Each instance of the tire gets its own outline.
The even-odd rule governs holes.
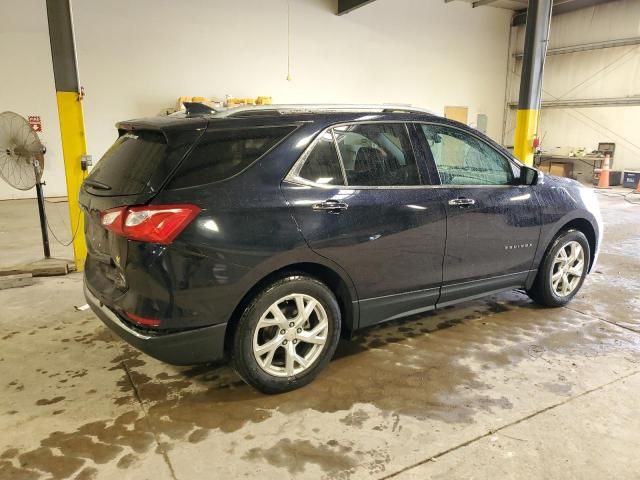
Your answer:
[[[540,266],[534,283],[527,293],[532,300],[539,304],[549,307],[560,307],[566,305],[577,293],[581,287],[587,274],[590,261],[590,248],[588,240],[583,233],[577,230],[569,230],[562,232],[556,237],[546,253]],[[579,251],[578,245],[582,250],[582,266],[578,258],[571,261],[571,253]],[[567,258],[568,266],[562,258],[561,250],[564,250],[564,254]],[[560,271],[565,267],[566,278]],[[580,276],[576,274],[581,270]]]
[[[275,281],[257,294],[244,311],[238,323],[234,337],[232,355],[233,366],[243,380],[263,393],[272,394],[294,390],[311,382],[333,357],[339,340],[341,325],[341,314],[336,298],[326,285],[316,279],[299,273]],[[309,314],[298,315],[300,300]]]

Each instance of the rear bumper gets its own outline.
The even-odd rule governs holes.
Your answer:
[[[99,300],[84,283],[84,293],[88,304],[96,315],[113,331],[128,343],[143,352],[161,361],[175,365],[189,365],[219,361],[224,358],[224,342],[227,323],[173,333],[149,335],[132,328],[122,321],[117,314]]]

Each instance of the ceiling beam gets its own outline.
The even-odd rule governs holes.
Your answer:
[[[597,42],[593,42],[550,49],[547,50],[547,56],[552,55],[568,54],[571,53],[618,47],[627,46],[640,45],[640,36],[636,37],[621,39],[616,39]],[[517,52],[512,55],[516,58],[522,58],[524,52]]]
[[[338,10],[337,15],[343,15],[348,13],[367,4],[371,3],[376,0],[338,0]]]
[[[617,0],[556,0],[554,2],[552,15],[557,15],[570,12],[581,9],[595,6],[601,4],[602,4]],[[526,22],[526,8],[517,12],[514,16],[512,22],[512,26],[524,25]]]
[[[551,100],[541,102],[541,107],[545,109],[550,108],[570,108],[568,109],[581,108],[608,107],[619,106],[636,106],[640,105],[640,96],[632,96],[628,97],[603,98],[583,99]],[[509,102],[509,107],[513,109],[517,108],[519,102]]]

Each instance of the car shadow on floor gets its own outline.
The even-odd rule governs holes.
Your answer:
[[[437,309],[429,312],[412,315],[396,320],[369,327],[359,331],[349,340],[342,338],[334,356],[334,360],[350,356],[375,348],[380,348],[390,344],[401,343],[409,339],[427,335],[469,322],[480,320],[484,317],[511,311],[515,307],[533,311],[544,308],[521,296],[518,300],[494,296],[479,300],[470,301]],[[510,295],[518,295],[517,291]]]
[[[329,368],[338,363],[343,363],[373,350],[383,350],[393,345],[403,345],[412,340],[422,344],[428,336],[437,336],[439,332],[474,322],[481,322],[489,317],[503,315],[520,308],[522,315],[526,316],[542,308],[520,293],[515,291],[479,300],[471,301],[425,313],[414,315],[359,330],[351,339],[341,338]],[[228,363],[200,365],[184,369],[179,373],[202,388],[226,390],[230,388],[251,391],[230,367]],[[467,335],[461,330],[460,341],[463,345]],[[376,368],[376,360],[367,359],[372,368]],[[477,339],[472,337],[471,342],[477,343]],[[322,379],[323,372],[317,378]]]

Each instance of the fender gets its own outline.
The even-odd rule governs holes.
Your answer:
[[[532,271],[527,279],[526,286],[530,287],[535,279],[539,267],[547,250],[558,233],[571,223],[582,222],[587,222],[593,230],[595,237],[595,247],[591,253],[590,272],[596,263],[602,239],[602,222],[597,205],[597,199],[592,191],[581,188],[573,188],[572,184],[568,182],[564,185],[566,179],[560,179],[553,177],[545,177],[555,184],[551,189],[541,189],[536,192],[540,202],[542,224],[540,238],[532,266]]]
[[[345,319],[348,330],[353,331],[358,329],[360,311],[357,291],[352,280],[346,271],[336,263],[316,253],[305,244],[292,251],[279,254],[270,257],[258,265],[254,266],[250,276],[243,281],[239,291],[238,305],[251,291],[251,290],[262,282],[268,277],[279,271],[290,269],[295,269],[297,265],[305,264],[308,265],[317,265],[325,268],[336,274],[347,288],[350,299],[351,315]],[[349,308],[346,304],[344,308]]]

